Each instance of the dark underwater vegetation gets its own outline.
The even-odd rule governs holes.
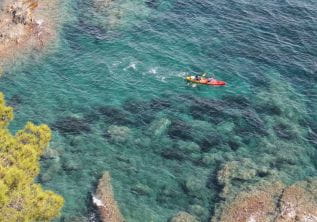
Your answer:
[[[71,1],[64,6],[69,20],[62,25],[58,45],[37,62],[27,60],[11,69],[0,80],[0,91],[4,92],[9,104],[15,108],[15,120],[10,127],[14,130],[20,128],[29,120],[48,124],[53,131],[53,139],[49,149],[41,160],[41,173],[38,179],[44,187],[56,191],[66,199],[60,218],[55,221],[99,221],[90,198],[103,171],[110,171],[115,195],[122,213],[127,221],[166,221],[180,211],[186,211],[202,222],[210,221],[219,203],[227,198],[225,189],[229,189],[231,193],[237,193],[246,187],[265,181],[281,181],[287,185],[316,176],[317,158],[316,70],[317,6],[314,1],[209,1],[205,0],[183,1],[179,0],[115,1],[108,7],[96,6],[94,0],[84,1]],[[206,72],[229,83],[226,87],[188,86],[183,79],[187,73],[196,74]],[[234,169],[228,180],[222,183],[216,177],[225,166],[230,166]]]

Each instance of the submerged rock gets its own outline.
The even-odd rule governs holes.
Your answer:
[[[215,164],[217,160],[218,161],[221,161],[222,159],[223,158],[219,158],[217,159],[218,156],[214,155],[216,154],[212,154],[206,153],[208,154],[204,154],[201,159],[202,164],[204,164],[206,166],[211,166]]]
[[[123,110],[115,107],[109,106],[103,106],[99,108],[98,107],[97,113],[98,111],[97,115],[99,115],[107,122],[112,124],[121,125],[129,125],[133,123],[133,120],[131,119],[131,115]]]
[[[208,215],[208,210],[197,204],[196,204],[189,206],[189,209],[188,210],[191,214],[196,216],[200,218],[206,218],[210,215]]]
[[[65,117],[58,120],[52,125],[53,129],[55,129],[59,131],[60,133],[65,134],[69,134],[78,135],[82,133],[87,133],[91,131],[90,125],[83,120],[79,118],[75,117]]]
[[[193,117],[197,119],[202,120],[209,121],[213,123],[218,124],[229,117],[229,115],[225,112],[228,108],[228,104],[221,100],[217,100],[205,99],[193,97],[192,99],[192,103],[190,106],[190,112]]]
[[[120,26],[125,26],[129,23],[139,21],[144,21],[139,19],[148,16],[149,10],[145,5],[144,1],[139,1],[117,0],[92,0],[92,4],[88,5],[93,6],[92,10],[87,10],[89,14],[94,16],[94,19],[98,18],[100,26],[105,27],[110,31],[114,28]]]
[[[171,124],[171,122],[170,120],[166,118],[161,118],[163,119],[155,120],[153,121],[150,126],[147,132],[153,136],[154,137],[158,137],[162,135],[166,132],[168,128]]]
[[[96,206],[98,209],[100,216],[101,221],[104,222],[123,222],[125,221],[121,213],[116,201],[114,197],[113,191],[111,183],[111,178],[109,172],[105,172],[102,177],[99,181],[95,195],[93,197],[93,202]]]
[[[113,125],[109,127],[107,131],[107,135],[109,136],[110,141],[114,142],[115,143],[124,143],[131,139],[132,135],[132,133],[130,129],[128,127],[124,126],[119,126]]]
[[[132,114],[135,118],[136,119],[135,124],[139,126],[152,123],[155,119],[155,113],[151,108],[151,104],[150,106],[149,102],[144,101],[140,101],[131,99],[132,100],[127,100],[123,105],[124,110],[125,110]]]
[[[9,105],[15,108],[15,109],[24,102],[23,101],[23,100],[21,96],[17,94],[17,95],[12,96],[8,101],[8,105]],[[1,71],[2,71],[0,66],[0,76],[2,75]]]
[[[145,2],[148,7],[150,8],[157,9],[160,3],[158,0],[146,0]]]
[[[233,122],[224,122],[218,125],[217,126],[217,131],[218,131],[222,134],[229,134],[233,132],[235,125]]]
[[[201,180],[194,177],[191,177],[187,179],[185,183],[185,188],[188,193],[194,194],[199,191],[202,190],[203,186],[202,182]]]
[[[225,95],[223,98],[224,101],[232,107],[240,109],[248,108],[252,104],[248,97],[247,97],[244,95]]]
[[[152,191],[150,187],[144,184],[139,183],[137,184],[131,188],[132,192],[137,194],[140,195],[150,195],[150,194]]]
[[[243,139],[241,137],[237,136],[234,136],[230,138],[227,142],[230,148],[234,151],[239,150],[237,149],[241,147],[245,144],[243,144]]]
[[[248,111],[243,111],[239,117],[235,119],[235,123],[237,127],[237,131],[239,132],[239,135],[247,135],[250,133],[255,134],[255,133],[259,135],[260,136],[268,136],[268,131],[267,127],[261,117],[257,114],[255,110],[246,110]]]
[[[54,159],[52,163],[50,164],[48,169],[47,169],[43,172],[41,174],[39,178],[42,183],[46,183],[52,180],[55,175],[60,171],[61,167],[60,162],[58,160]]]
[[[155,111],[159,111],[165,109],[170,108],[172,105],[170,101],[165,99],[159,98],[161,99],[157,98],[151,100],[149,105],[151,109]]]
[[[59,159],[59,152],[55,149],[48,147],[50,148],[45,149],[45,150],[42,156],[40,156],[44,159]]]
[[[217,133],[214,134],[206,135],[204,138],[199,141],[196,142],[198,142],[200,146],[202,151],[205,152],[209,152],[211,149],[216,148],[221,144],[223,143],[223,139],[222,135],[221,135]]]
[[[187,153],[195,153],[200,152],[200,148],[199,145],[194,142],[180,141],[177,142],[177,147],[181,150]]]
[[[94,0],[93,3],[96,8],[105,7],[109,7],[113,1],[114,0]]]
[[[262,113],[269,115],[275,115],[280,116],[282,114],[282,110],[281,110],[280,106],[277,106],[279,105],[273,103],[270,101],[271,102],[267,102],[262,104],[261,103],[256,105],[255,110],[256,108],[257,112]]]
[[[275,132],[275,133],[278,137],[282,139],[289,140],[295,139],[297,138],[297,134],[295,130],[291,125],[284,123],[280,123],[276,125],[273,128]]]
[[[170,149],[165,149],[161,152],[161,156],[167,159],[182,161],[182,160],[186,159],[186,156],[181,150],[173,148],[168,148]]]
[[[174,216],[171,218],[170,218],[169,222],[198,222],[198,221],[195,217],[190,214],[186,212],[180,211],[182,212],[179,212]]]
[[[189,124],[184,121],[180,120],[175,120],[173,121],[172,121],[171,125],[168,130],[168,135],[173,139],[191,140],[192,138],[191,134],[192,128]]]
[[[150,107],[148,103],[144,101],[134,100],[135,99],[130,99],[126,101],[125,101],[123,105],[124,110],[125,110],[133,114],[141,114],[145,112],[150,109]]]
[[[62,165],[64,170],[67,171],[75,171],[80,169],[80,164],[77,162],[73,160],[68,160],[64,161]]]

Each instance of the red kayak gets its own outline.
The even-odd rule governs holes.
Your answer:
[[[226,82],[219,80],[214,79],[212,78],[208,78],[196,76],[188,76],[187,75],[186,80],[192,83],[208,85],[217,86],[225,86],[226,84]]]

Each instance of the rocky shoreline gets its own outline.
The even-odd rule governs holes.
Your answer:
[[[275,222],[282,222],[303,221],[310,222],[317,221],[317,213],[316,192],[317,184],[316,180],[308,180],[306,181],[301,181],[289,186],[277,181],[271,183],[259,184],[250,189],[247,189],[237,194],[232,194],[233,198],[228,196],[227,201],[222,202],[216,210],[212,222],[252,222],[256,221]]]
[[[111,181],[111,177],[109,172],[104,172],[104,173],[102,177],[99,181],[95,195],[93,195],[93,203],[95,204],[98,209],[101,221],[106,222],[123,222],[125,221],[120,211],[116,201],[114,197]]]
[[[273,182],[264,181],[245,188],[239,192],[229,191],[223,195],[223,199],[216,207],[215,211],[212,216],[211,222],[254,222],[258,221],[265,222],[286,222],[299,221],[312,222],[317,221],[317,205],[316,198],[317,180],[312,178],[305,181],[301,181],[291,185],[286,185],[279,181],[271,181]],[[126,221],[121,214],[117,201],[115,200],[111,182],[111,178],[109,172],[105,172],[99,182],[94,196],[93,194],[93,202],[97,208],[102,222],[122,222]],[[199,220],[192,215],[184,211],[177,213],[168,220],[168,222],[198,222]],[[218,176],[219,181],[223,180],[221,170]]]
[[[56,35],[56,23],[53,18],[53,15],[56,11],[57,2],[53,1],[19,0],[15,1],[11,0],[6,0],[1,4],[0,17],[0,65],[4,65],[9,60],[13,60],[17,56],[31,50],[42,50]]]

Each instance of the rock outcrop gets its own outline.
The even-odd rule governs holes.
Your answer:
[[[55,30],[51,17],[56,11],[52,12],[53,8],[57,5],[55,0],[50,1],[46,0],[39,1],[35,0],[4,0],[1,5],[0,14],[0,56],[2,59],[6,58],[10,58],[17,55],[18,53],[27,49],[42,48],[55,34]]]
[[[260,181],[265,177],[265,180],[270,180],[274,181],[277,177],[276,174],[278,173],[274,170],[270,169],[266,167],[262,167],[257,164],[249,158],[242,158],[240,159],[226,162],[218,172],[217,177],[218,184],[222,186],[222,191],[219,195],[223,198],[230,196],[230,194],[239,192],[241,188],[250,184],[254,184]]]
[[[216,209],[212,222],[294,222],[298,221],[305,222],[317,222],[317,183],[316,179],[311,181],[299,182],[291,186],[287,186],[280,182],[274,182],[270,184],[262,184],[254,187],[250,190],[242,191],[233,198],[229,198]]]
[[[275,222],[289,222],[294,221],[313,222],[317,221],[317,181],[313,181],[307,182],[300,182],[284,189],[278,205],[278,215]]]
[[[114,197],[113,191],[111,183],[111,177],[109,172],[105,172],[102,177],[99,181],[95,195],[93,197],[93,201],[96,206],[98,209],[100,216],[101,221],[104,222],[123,222],[125,221],[120,211],[116,201]]]

